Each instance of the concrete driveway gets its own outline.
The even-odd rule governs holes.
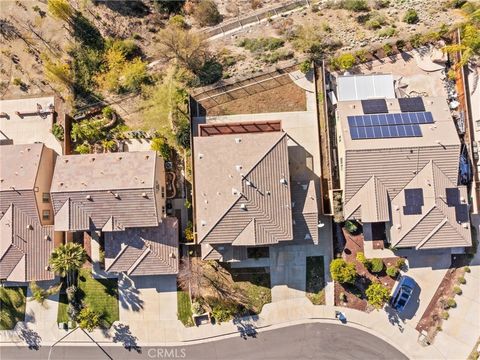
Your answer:
[[[129,326],[128,330],[133,337],[139,336],[144,337],[153,341],[159,341],[176,340],[178,336],[177,331],[177,290],[176,275],[145,276],[127,277],[124,275],[119,278],[118,286],[119,288],[119,300],[120,324],[116,328],[125,331],[124,327]]]
[[[406,274],[415,280],[417,285],[409,302],[399,318],[406,322],[411,322],[410,325],[415,326],[421,318],[449,267],[451,263],[451,255],[449,249],[432,251],[404,250],[398,251],[398,255],[405,256],[408,258],[408,270]]]

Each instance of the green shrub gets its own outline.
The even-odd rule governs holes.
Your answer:
[[[113,117],[115,113],[115,111],[112,107],[108,106],[107,106],[102,109],[102,115],[107,119],[111,120]]]
[[[90,153],[90,144],[89,146],[86,142],[75,147],[75,152],[79,153],[80,154],[86,154]]]
[[[373,6],[373,8],[377,10],[381,9],[386,8],[390,5],[390,1],[388,0],[375,0]]]
[[[462,276],[461,276],[457,278],[457,282],[460,284],[466,284],[466,279]]]
[[[444,320],[448,320],[449,316],[449,313],[447,311],[443,311],[441,315],[441,318]]]
[[[406,264],[406,260],[403,258],[398,258],[396,262],[396,266],[398,269],[402,269],[405,265]]]
[[[405,48],[406,44],[404,40],[400,39],[398,40],[397,40],[395,44],[398,50],[401,51]]]
[[[349,53],[345,53],[335,58],[334,57],[331,61],[332,66],[341,70],[348,70],[352,68],[355,64],[356,60],[354,55]]]
[[[349,283],[353,284],[355,281],[357,275],[354,263],[348,263],[341,258],[338,259],[334,259],[330,264],[330,270],[332,278],[336,281],[343,283]]]
[[[64,131],[63,127],[59,124],[58,123],[54,123],[51,131],[57,140],[62,141],[64,140]]]
[[[379,282],[374,282],[367,288],[366,293],[368,303],[378,309],[382,307],[390,298],[390,290]]]
[[[285,50],[281,49],[276,51],[268,52],[261,56],[262,61],[272,64],[276,62],[293,58],[294,54],[294,52],[290,50]]]
[[[19,78],[14,78],[13,81],[13,85],[18,86],[19,86],[23,85],[23,81]]]
[[[369,259],[368,264],[369,264],[368,267],[369,271],[373,273],[379,273],[384,269],[384,265],[382,259],[378,258],[372,258],[374,259]]]
[[[177,26],[181,28],[186,28],[187,26],[184,16],[178,14],[171,17],[168,22],[170,25]]]
[[[197,4],[193,12],[193,16],[198,23],[202,26],[213,26],[221,22],[223,18],[218,9],[216,3],[212,0],[203,0]]]
[[[168,144],[165,138],[153,138],[151,142],[151,150],[157,151],[163,158],[166,162],[170,159],[171,155],[171,148]]]
[[[235,313],[236,309],[236,308],[235,304],[231,303],[223,302],[219,300],[214,300],[214,304],[211,304],[212,310],[212,316],[215,320],[216,322],[221,323],[227,321],[229,321]]]
[[[344,292],[341,292],[339,295],[339,300],[342,302],[346,302],[347,298]]]
[[[368,58],[367,57],[368,52],[365,50],[359,50],[354,53],[356,54],[354,54],[359,63],[363,63],[367,62]]]
[[[311,68],[311,62],[310,60],[306,60],[299,65],[299,69],[302,73],[306,74]]]
[[[394,36],[396,33],[396,29],[392,27],[387,27],[389,28],[382,29],[382,30],[378,32],[378,34],[380,37],[384,37],[388,38]]]
[[[363,264],[364,265],[365,265],[369,262],[368,261],[363,252],[357,252],[356,256],[356,260]]]
[[[418,22],[419,20],[418,14],[417,13],[415,9],[408,9],[403,18],[403,21],[409,24],[414,24]]]
[[[272,51],[278,49],[284,45],[284,40],[279,38],[269,37],[267,38],[258,38],[244,39],[239,42],[238,46],[242,47],[252,52],[257,52]]]
[[[468,0],[451,0],[449,4],[449,6],[453,8],[457,8],[457,9],[462,7],[467,1]]]
[[[79,313],[76,320],[77,320],[78,324],[81,329],[85,329],[90,332],[91,332],[96,328],[100,326],[100,324],[101,314],[98,313],[94,311],[87,307],[84,307]]]
[[[389,266],[386,271],[387,275],[393,278],[396,278],[398,274],[399,271],[398,270],[396,267]]]
[[[450,298],[442,301],[443,307],[446,310],[450,308],[455,308],[457,306],[456,301],[452,298]]]
[[[385,54],[385,55],[389,56],[393,54],[394,53],[393,46],[391,44],[385,43],[387,44],[384,44],[382,48]]]
[[[341,0],[338,6],[340,7],[340,8],[356,12],[360,12],[369,11],[370,9],[366,0]]]
[[[345,228],[347,232],[351,234],[355,234],[358,230],[358,226],[357,225],[354,221],[348,220],[347,220],[344,225]]]
[[[460,295],[462,294],[462,290],[459,286],[455,286],[453,289],[453,290],[456,295]]]
[[[466,273],[470,273],[471,271],[470,267],[466,266],[465,265],[464,270]]]

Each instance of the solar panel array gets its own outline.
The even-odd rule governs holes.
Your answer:
[[[462,204],[460,197],[460,190],[457,188],[446,188],[446,197],[448,207],[455,207],[456,222],[460,223],[464,223],[469,221],[469,208],[467,204]]]
[[[419,124],[429,124],[434,122],[433,117],[431,112],[412,112],[410,113],[398,113],[376,114],[368,114],[364,115],[348,116],[347,119],[349,125],[351,137],[353,139],[395,138],[402,137],[421,137],[422,133]]]
[[[387,104],[385,99],[369,99],[365,100],[361,100],[362,109],[364,114],[373,114],[384,113],[388,113],[388,109]]]
[[[400,108],[402,112],[418,112],[425,111],[425,108],[422,97],[413,97],[411,98],[399,98],[398,100]]]

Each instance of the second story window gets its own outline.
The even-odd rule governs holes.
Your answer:
[[[42,219],[45,220],[49,220],[50,218],[50,210],[43,210],[42,213]]]
[[[50,193],[44,193],[46,192],[42,193],[42,202],[45,203],[49,203],[50,201]]]
[[[165,196],[165,189],[162,185],[161,190],[161,197],[164,198]]]

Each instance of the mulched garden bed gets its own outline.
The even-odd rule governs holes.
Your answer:
[[[390,266],[395,266],[400,257],[383,258],[384,270],[377,274],[373,274],[368,271],[363,264],[356,260],[356,256],[358,252],[364,252],[364,241],[363,234],[359,234],[353,235],[342,229],[343,234],[346,242],[342,256],[345,261],[355,264],[358,276],[354,285],[342,284],[335,282],[335,305],[342,306],[368,312],[374,309],[367,303],[365,292],[371,282],[376,281],[380,282],[391,290],[395,284],[395,280],[386,274],[386,268]],[[346,301],[341,300],[342,292]]]
[[[437,333],[441,330],[441,326],[444,320],[442,318],[442,314],[448,310],[443,307],[447,299],[451,299],[455,298],[454,287],[459,285],[457,279],[465,274],[465,267],[469,262],[467,256],[457,255],[452,257],[452,264],[443,278],[430,302],[422,316],[416,327],[417,331],[426,333],[430,343],[433,341]]]

